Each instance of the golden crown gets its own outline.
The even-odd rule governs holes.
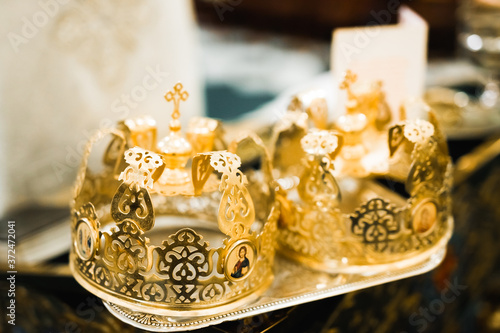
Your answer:
[[[197,316],[224,310],[250,302],[264,292],[273,280],[273,262],[279,210],[275,203],[270,161],[267,151],[259,138],[254,135],[245,135],[232,142],[226,150],[212,151],[213,147],[224,148],[219,122],[206,118],[192,118],[185,138],[181,132],[179,106],[188,96],[179,82],[164,98],[174,104],[169,134],[157,143],[157,131],[155,121],[147,116],[119,122],[117,128],[98,133],[87,145],[82,166],[77,178],[72,206],[73,215],[72,230],[73,243],[70,256],[71,269],[78,282],[105,301],[132,310],[176,317]],[[241,161],[237,154],[242,145],[260,151],[262,158],[262,168],[246,176],[240,171]],[[92,149],[108,135],[112,137],[105,151],[101,171],[93,173],[88,165]]]
[[[417,262],[419,257],[427,256],[447,242],[450,236],[452,220],[450,213],[451,164],[445,140],[433,114],[425,105],[414,102],[402,106],[400,122],[388,128],[391,114],[379,81],[362,90],[355,86],[357,77],[348,71],[340,87],[347,91],[346,112],[332,123],[328,123],[328,111],[325,99],[313,99],[307,107],[298,97],[292,100],[284,117],[274,126],[272,139],[274,172],[281,188],[277,196],[281,206],[278,242],[282,253],[312,268],[333,272],[370,273],[388,269],[392,263],[401,266]],[[373,178],[381,178],[389,183],[403,182],[408,199],[374,181]],[[421,116],[427,119],[405,119],[408,108],[419,111]]]
[[[445,139],[432,112],[423,104],[416,102],[404,104],[400,111],[400,122],[391,125],[391,114],[380,82],[357,87],[357,77],[348,71],[340,87],[347,92],[346,113],[329,123],[327,102],[320,98],[293,98],[283,118],[274,126],[268,148],[256,134],[245,134],[226,144],[220,122],[207,118],[192,118],[184,136],[181,131],[179,105],[189,97],[179,82],[164,98],[174,106],[167,136],[158,141],[156,122],[148,116],[124,120],[113,129],[99,132],[87,145],[82,166],[77,178],[72,206],[73,215],[70,265],[76,279],[87,289],[104,300],[112,311],[149,328],[182,327],[183,319],[202,324],[208,318],[224,318],[229,313],[242,313],[245,307],[261,309],[261,305],[250,305],[268,289],[272,282],[275,249],[305,266],[284,260],[312,274],[319,273],[307,268],[331,272],[372,274],[415,266],[433,257],[442,258],[444,246],[450,237],[453,221],[450,214],[451,164]],[[107,135],[112,138],[105,147],[99,171],[93,172],[92,156]],[[277,270],[277,281],[269,291],[277,290],[290,273]],[[245,168],[241,158],[251,162],[260,158],[259,168]],[[390,187],[394,183],[402,183],[406,193],[399,193]],[[388,183],[389,188],[379,183],[377,179]]]

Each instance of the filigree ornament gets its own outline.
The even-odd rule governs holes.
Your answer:
[[[137,223],[140,228],[145,231],[150,230],[154,225],[154,211],[149,192],[144,188],[138,188],[134,187],[130,188],[129,184],[123,183],[118,188],[112,200],[111,207],[111,216],[115,221],[120,222],[129,219]]]
[[[323,126],[322,104],[313,103],[295,108],[289,108],[284,119],[273,128],[274,174],[279,185],[277,195],[281,210],[279,244],[284,254],[313,268],[333,272],[364,270],[366,266],[379,267],[409,258],[417,251],[427,251],[442,241],[449,216],[444,207],[450,207],[451,162],[447,154],[446,142],[432,113],[428,108],[422,107],[422,117],[430,120],[416,119],[406,120],[405,107],[401,109],[401,121],[385,130],[392,116],[380,81],[359,84],[354,73],[347,71],[340,87],[347,93],[346,113],[336,118],[333,123]],[[410,198],[406,199],[395,193],[394,189],[382,187],[372,181],[370,177],[384,177],[403,183]],[[306,134],[306,127],[299,127],[297,120],[305,107],[315,126],[320,129]],[[306,156],[297,162],[297,145],[299,139]],[[423,212],[416,212],[415,203],[430,200]],[[322,119],[315,119],[312,109],[319,111]],[[342,179],[340,188],[335,179]],[[337,129],[342,135],[328,130]],[[382,198],[391,199],[395,206]],[[341,189],[344,197],[340,203]],[[359,207],[356,202],[366,202]]]
[[[419,192],[419,188],[423,185],[425,185],[434,191],[438,190],[444,186],[446,187],[445,179],[450,162],[450,158],[442,153],[440,149],[440,144],[433,137],[424,143],[415,148],[412,154],[413,160],[406,182],[406,190],[413,196]]]
[[[278,122],[273,129],[273,132],[271,142],[273,142],[273,150],[271,150],[272,163],[281,174],[281,176],[289,176],[299,174],[301,169],[301,160],[304,156],[300,141],[303,136],[307,134],[307,114],[295,112],[287,112]],[[290,154],[291,150],[295,153]]]
[[[210,152],[210,165],[217,171],[222,174],[219,190],[223,193],[219,209],[218,217],[219,229],[224,233],[234,238],[238,238],[248,233],[251,226],[255,219],[255,213],[252,199],[246,187],[247,179],[239,169],[241,163],[240,159],[237,155],[227,152]]]
[[[314,206],[318,202],[331,206],[337,206],[340,200],[340,190],[336,181],[332,173],[333,169],[333,165],[329,157],[331,154],[335,153],[338,147],[338,138],[332,133],[328,131],[311,131],[301,139],[301,145],[307,156],[305,160],[306,167],[301,175],[298,187],[299,194],[302,200]]]
[[[334,209],[310,210],[305,207],[299,207],[294,211],[297,216],[285,229],[280,230],[279,239],[282,244],[287,244],[287,249],[284,253],[285,255],[292,256],[299,254],[298,259],[307,263],[312,259],[321,265],[324,260],[337,260],[342,256],[352,254],[353,244],[343,246],[339,240],[345,238],[346,232],[340,227],[341,215],[339,211]]]
[[[115,167],[123,161],[123,156],[125,149],[125,141],[122,137],[114,136],[108,146],[104,155],[104,160],[103,160],[105,164],[110,166]]]
[[[340,152],[344,142],[344,137],[339,133],[335,131],[331,130],[319,130],[312,129],[300,140],[302,148],[307,154],[316,155],[326,155],[333,160]]]
[[[208,251],[208,242],[201,242],[202,237],[193,230],[188,228],[180,230],[174,234],[169,236],[170,239],[163,242],[164,249],[170,249],[169,244],[173,241],[179,245],[171,251],[156,249],[159,255],[159,259],[157,269],[159,273],[168,275],[175,281],[184,285],[189,283],[199,276],[205,277],[209,275],[212,270],[213,264],[211,257],[214,250]]]
[[[92,222],[96,229],[100,228],[99,227],[96,210],[93,204],[89,202],[88,202],[79,207],[77,211],[75,212],[75,216],[77,221],[81,219],[85,218]]]
[[[320,155],[330,155],[336,151],[339,145],[338,138],[334,135],[328,131],[323,130],[321,131],[311,131],[301,139],[301,144],[303,149],[307,154]]]
[[[203,277],[207,277],[211,274],[213,265],[212,257],[215,250],[208,250],[208,242],[202,242],[202,237],[193,230],[186,228],[179,230],[176,234],[169,236],[170,240],[162,242],[163,248],[156,248],[159,258],[157,262],[157,270],[159,273],[169,277],[173,282],[175,286],[174,291],[178,300],[183,303],[191,303],[196,301],[196,294],[200,291],[191,286],[194,282]],[[172,242],[176,244],[176,248],[171,246]]]
[[[404,141],[405,138],[404,133],[404,126],[402,125],[395,125],[389,129],[388,143],[389,147],[390,156],[393,156],[394,154],[398,149]]]
[[[422,143],[429,139],[434,133],[434,126],[429,122],[425,120],[421,119],[411,120],[405,121],[404,131],[404,135],[410,142],[415,143]]]
[[[198,316],[213,313],[220,306],[227,309],[233,301],[237,307],[245,304],[264,292],[273,279],[272,271],[279,210],[275,198],[271,164],[264,144],[255,135],[249,140],[262,150],[262,170],[253,170],[250,181],[239,169],[242,163],[236,154],[225,151],[210,152],[193,156],[191,147],[180,131],[179,103],[188,97],[179,83],[164,98],[175,103],[170,128],[170,135],[162,140],[162,145],[154,143],[152,152],[139,145],[151,146],[156,128],[147,122],[141,125],[139,119],[123,121],[116,130],[109,131],[117,137],[108,147],[104,168],[96,173],[88,172],[87,160],[93,145],[102,135],[86,146],[85,159],[75,189],[75,198],[72,204],[73,213],[72,236],[75,243],[71,250],[71,268],[77,280],[87,289],[107,301],[139,311],[154,309],[156,314],[175,317]],[[220,131],[218,122],[205,119],[199,121],[191,129],[201,141],[203,131]],[[259,217],[255,215],[254,198],[258,201]],[[207,146],[197,146],[203,150],[211,148]],[[238,150],[239,142],[231,146]],[[191,169],[185,167],[190,159]],[[244,263],[246,253],[248,264]]]
[[[140,171],[147,171],[159,167],[162,163],[161,157],[156,154],[146,150],[139,147],[133,147],[125,152],[125,159],[128,164],[135,170]]]
[[[97,283],[102,286],[107,288],[111,288],[113,285],[112,275],[110,271],[104,266],[96,266],[95,269],[95,275],[94,275],[96,283]]]
[[[431,182],[436,184],[437,187],[441,179],[436,179],[438,176],[438,166],[434,157],[430,155],[426,155],[423,159],[418,159],[412,164],[407,180],[406,184],[406,188],[407,192],[413,195],[423,183],[427,183]]]
[[[159,155],[138,147],[133,147],[125,152],[125,159],[129,166],[120,174],[118,179],[131,186],[135,186],[136,190],[140,187],[152,189],[153,187],[153,175],[156,170],[163,165],[162,159]]]
[[[229,278],[214,272],[214,256],[218,250],[211,248],[201,235],[189,228],[183,228],[171,235],[159,246],[148,245],[149,240],[144,237],[144,232],[138,228],[136,224],[128,220],[119,223],[108,232],[104,232],[100,250],[94,259],[86,261],[80,258],[76,260],[80,272],[88,279],[103,288],[134,302],[138,300],[163,308],[167,307],[188,309],[199,304],[211,305],[219,301],[223,302],[243,296],[259,286],[270,277],[274,251],[274,239],[276,232],[276,222],[277,216],[273,214],[273,223],[267,224],[256,239],[245,239],[233,242],[229,252],[234,266],[240,253],[245,257],[241,248],[247,247],[247,258],[252,261],[247,270],[241,270],[242,276]],[[261,252],[259,256],[256,251],[256,244],[260,244]],[[245,265],[239,264],[237,271]]]
[[[143,231],[134,223],[126,219],[125,221],[117,223],[117,225],[113,230],[114,234],[110,236],[108,233],[104,233],[105,245],[103,253],[103,259],[106,264],[104,267],[108,270],[113,272],[132,275],[142,271],[146,270],[150,267],[149,263],[151,259],[148,254],[147,245],[147,240],[143,236]]]
[[[401,227],[394,208],[392,205],[382,199],[377,198],[369,201],[358,210],[356,212],[351,218],[352,221],[351,230],[353,234],[361,237],[363,242],[376,252],[383,252],[387,250],[391,241],[395,239],[399,232]]]
[[[207,154],[198,154],[193,158],[192,163],[192,181],[194,189],[194,194],[199,195],[201,194],[204,186],[212,174],[215,169],[210,165],[211,155]]]
[[[331,206],[337,206],[341,198],[340,189],[332,173],[333,169],[333,166],[329,158],[325,156],[308,156],[306,164],[307,165],[300,179],[298,190],[301,199],[310,204],[314,205],[318,202]]]
[[[270,156],[265,144],[254,132],[245,132],[235,138],[228,147],[228,151],[241,157],[250,155],[253,165],[260,165],[260,169],[255,169],[247,170],[245,174],[249,183],[246,186],[252,198],[261,198],[253,202],[257,220],[266,220],[268,214],[275,202],[274,177],[272,173],[273,169]],[[255,184],[259,184],[259,186],[252,186]]]
[[[399,124],[392,126],[389,130],[389,150],[390,156],[393,156],[394,154],[403,143],[406,142],[412,146],[415,145],[423,145],[431,139],[435,133],[435,128],[433,124],[427,121],[420,119],[416,119],[414,120],[407,120]]]

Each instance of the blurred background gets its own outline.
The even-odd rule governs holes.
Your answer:
[[[182,110],[186,120],[190,115],[203,114],[225,120],[232,120],[257,109],[291,88],[306,84],[330,69],[331,32],[338,27],[364,26],[378,22],[390,24],[397,22],[396,11],[400,5],[409,5],[429,23],[428,56],[430,64],[427,75],[428,87],[443,86],[459,89],[467,94],[456,97],[454,91],[430,89],[429,98],[437,105],[445,105],[442,119],[451,126],[463,124],[463,117],[457,109],[478,97],[490,107],[497,107],[496,62],[498,49],[477,46],[479,36],[487,35],[491,44],[496,45],[498,6],[483,1],[419,0],[406,1],[364,0],[355,2],[343,1],[310,1],[293,0],[271,5],[267,1],[221,0],[172,1],[166,3],[150,0],[140,5],[132,0],[118,6],[113,1],[46,0],[32,4],[6,1],[0,14],[2,35],[7,36],[0,44],[0,95],[1,122],[0,131],[3,166],[0,172],[0,214],[34,204],[66,204],[70,185],[75,177],[85,143],[95,130],[111,127],[120,119],[148,114],[161,121],[169,117],[169,107],[162,97],[175,82],[182,81],[191,95]],[[491,133],[492,129],[479,126],[473,136]],[[159,128],[160,136],[164,135],[167,125]],[[454,100],[458,98],[461,103],[458,107]],[[390,14],[380,17],[382,11]]]
[[[0,35],[5,36],[0,43],[0,214],[2,222],[0,242],[6,254],[6,221],[17,220],[19,266],[27,266],[19,280],[20,298],[26,305],[19,316],[20,332],[61,332],[69,321],[84,332],[108,332],[134,330],[119,323],[106,311],[98,310],[95,319],[88,321],[75,311],[90,295],[68,275],[67,256],[70,240],[68,203],[71,198],[71,188],[86,142],[95,130],[110,127],[125,117],[151,114],[158,120],[160,137],[166,133],[171,110],[162,97],[176,82],[182,81],[191,98],[181,109],[182,116],[204,115],[235,122],[281,97],[288,100],[290,88],[303,86],[329,71],[332,31],[340,27],[367,26],[380,11],[407,5],[424,18],[429,26],[425,99],[436,111],[448,135],[451,154],[455,162],[484,143],[491,145],[500,132],[500,0],[336,0],[292,0],[277,2],[262,0],[145,0],[141,2],[133,0],[48,0],[37,2],[20,2],[4,0],[0,12]],[[500,198],[499,187],[480,187],[486,184],[498,184],[498,153],[494,149],[486,159],[470,170],[456,191],[455,199],[470,209],[456,218],[458,236],[454,236],[453,249],[440,270],[422,276],[357,293],[279,312],[255,319],[222,325],[205,331],[284,332],[300,324],[302,332],[387,332],[392,331],[445,332],[500,331],[500,303],[497,280],[500,254],[495,237],[500,234],[500,220],[496,206]],[[462,298],[425,327],[408,323],[408,316],[441,292],[437,278],[470,278],[468,289]],[[491,236],[484,245],[469,240],[472,229],[475,240]],[[491,263],[478,274],[475,265],[485,260]],[[389,15],[383,23],[396,24],[398,15]],[[496,198],[492,201],[474,201],[481,192],[480,198]],[[482,212],[481,220],[470,212]],[[459,318],[465,318],[462,326],[457,324]],[[379,311],[368,309],[380,304]],[[11,329],[3,322],[4,331]]]

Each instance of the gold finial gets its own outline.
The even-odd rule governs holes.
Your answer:
[[[340,189],[332,173],[333,169],[333,165],[330,156],[335,154],[339,147],[339,137],[333,132],[325,130],[312,130],[300,140],[302,148],[307,155],[305,162],[307,166],[302,173],[298,187],[298,192],[301,199],[305,202],[312,204],[321,202],[327,205],[336,206],[340,200]]]
[[[173,101],[174,105],[174,109],[172,113],[172,118],[169,125],[170,133],[158,143],[158,151],[162,154],[166,168],[159,180],[161,184],[174,184],[176,185],[188,183],[190,178],[186,169],[185,166],[192,153],[192,147],[188,141],[184,138],[180,132],[181,126],[179,119],[180,115],[179,108],[180,101],[186,101],[189,95],[186,91],[183,91],[183,86],[180,82],[175,85],[173,89],[165,94],[165,98],[167,102]]]
[[[189,96],[189,94],[186,90],[182,91],[183,87],[182,83],[178,82],[174,87],[173,90],[167,92],[164,96],[165,100],[169,102],[173,101],[174,105],[174,109],[172,113],[172,119],[169,126],[171,131],[179,131],[181,127],[179,119],[180,115],[179,109],[180,101],[186,101]]]
[[[350,161],[349,166],[346,163],[344,172],[351,170],[364,170],[364,167],[360,165],[361,158],[365,155],[366,151],[363,140],[363,134],[368,124],[368,117],[360,110],[363,105],[362,97],[356,95],[353,91],[353,85],[357,80],[357,75],[349,70],[348,69],[344,75],[344,79],[340,85],[340,89],[346,90],[347,94],[346,109],[346,113],[338,118],[336,122],[336,126],[339,131],[343,135],[345,147],[342,152],[344,159]]]
[[[342,81],[340,85],[340,89],[346,90],[349,103],[348,108],[349,109],[351,108],[349,107],[351,103],[356,101],[356,97],[352,90],[352,86],[357,80],[357,75],[352,72],[353,71],[347,70],[344,75],[344,80]]]
[[[391,120],[391,111],[386,100],[385,94],[382,88],[382,81],[364,82],[357,83],[358,76],[349,70],[345,73],[343,82],[339,85],[340,89],[346,90],[347,95],[346,108],[346,114],[357,114],[361,113],[366,116],[368,125],[377,130],[384,130],[386,126]]]

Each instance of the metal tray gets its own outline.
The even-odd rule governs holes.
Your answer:
[[[406,260],[387,265],[373,267],[377,273],[370,273],[370,267],[366,267],[365,273],[359,274],[330,274],[312,270],[290,260],[278,255],[275,261],[275,278],[269,290],[255,302],[226,312],[216,313],[216,307],[213,315],[197,317],[176,318],[147,313],[138,312],[107,302],[103,302],[108,310],[119,319],[140,329],[158,332],[172,332],[198,329],[228,321],[236,320],[247,317],[343,294],[425,273],[437,267],[444,258],[448,241],[451,236],[453,228],[453,222],[450,217],[447,228],[447,232],[435,246]]]

